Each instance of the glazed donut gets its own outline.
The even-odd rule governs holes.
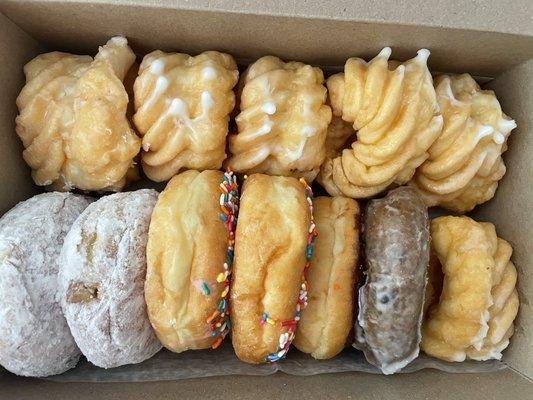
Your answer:
[[[501,155],[507,148],[506,141],[516,123],[504,114],[493,91],[481,90],[479,86],[469,74],[447,76],[443,75],[436,79],[435,88],[439,105],[444,118],[444,125],[442,133],[429,149],[429,157],[417,171],[413,183],[418,188],[426,203],[430,206],[437,205],[458,212],[468,212],[476,206],[489,200],[493,197],[497,187],[506,170]]]
[[[272,362],[283,358],[289,349],[300,314],[300,310],[305,306],[307,296],[305,278],[305,271],[312,253],[312,245],[315,231],[310,210],[312,203],[312,192],[295,178],[255,174],[248,177],[244,184],[240,203],[239,220],[236,233],[235,252],[231,298],[232,343],[238,358],[249,363]]]
[[[95,58],[56,52],[39,55],[25,66],[26,84],[17,98],[19,113],[16,119],[16,131],[24,144],[23,158],[32,169],[33,179],[37,185],[48,186],[56,190],[68,191],[73,188],[97,191],[116,191],[121,189],[134,174],[134,158],[140,151],[140,140],[130,126],[127,118],[128,96],[122,81],[135,60],[135,56],[124,37],[113,37],[101,48]]]
[[[314,214],[318,236],[307,279],[309,287],[308,306],[303,310],[294,341],[294,345],[302,352],[309,353],[316,359],[327,359],[335,356],[342,351],[347,342],[348,336],[353,326],[354,304],[354,295],[358,280],[359,232],[359,207],[355,200],[342,197],[319,197],[314,200]]]
[[[119,193],[103,197],[89,206],[76,220],[65,239],[60,258],[59,293],[64,313],[77,345],[89,361],[102,368],[111,368],[140,362],[154,355],[161,347],[150,325],[144,299],[144,285],[146,269],[146,247],[150,217],[157,198],[157,191],[144,189],[132,192]]]
[[[368,204],[364,227],[365,255],[367,267],[366,273],[367,279],[365,285],[359,289],[359,308],[355,347],[363,350],[368,361],[379,368],[385,374],[393,374],[418,357],[426,282],[426,270],[429,260],[430,240],[427,208],[414,188],[400,187],[389,192],[384,198],[372,201]]]
[[[518,295],[515,288],[517,275],[515,267],[510,260],[513,248],[505,241],[497,237],[494,225],[487,223],[479,223],[467,217],[441,217],[433,220],[431,226],[433,246],[442,266],[444,275],[440,295],[429,309],[423,328],[422,348],[428,355],[448,361],[463,361],[468,358],[477,360],[498,359],[502,357],[501,353],[508,345],[514,330],[513,322],[517,314],[519,305]]]
[[[394,183],[400,185],[407,183],[412,177],[417,167],[425,161],[428,156],[427,150],[440,134],[443,122],[437,102],[432,78],[427,66],[429,51],[425,49],[419,50],[416,57],[403,63],[388,61],[392,50],[386,46],[369,64],[358,58],[347,59],[343,73],[334,75],[327,79],[330,99],[334,115],[341,115],[343,120],[352,123],[357,133],[357,140],[347,149],[333,158],[327,158],[323,165],[318,179],[331,195],[342,195],[354,198],[368,198],[380,193]]]
[[[326,131],[331,119],[331,111],[329,106],[325,105],[326,97],[326,89],[323,84],[323,72],[318,68],[298,62],[284,62],[275,56],[267,56],[261,58],[248,67],[241,79],[240,112],[236,118],[238,133],[229,137],[229,146],[232,156],[225,163],[237,172],[254,173],[262,173],[273,175],[303,177],[310,182],[315,178],[324,159]]]
[[[147,273],[145,285],[145,295],[149,318],[161,343],[167,348],[175,352],[180,352],[191,349],[201,349],[218,346],[229,331],[228,293],[238,197],[236,178],[233,174],[210,170],[202,172],[190,170],[173,177],[160,195],[153,212],[149,230],[147,253]],[[224,191],[219,206],[220,190]],[[225,222],[220,221],[221,205],[223,218]]]
[[[144,151],[142,156],[143,170],[149,178],[155,181],[166,181],[184,168],[201,170],[220,168],[225,157],[226,139],[228,132],[229,113],[233,110],[235,103],[235,96],[232,90],[238,79],[237,65],[230,55],[213,51],[208,51],[194,57],[185,54],[154,51],[143,58],[134,87],[135,97],[135,110],[134,121],[139,131],[143,135],[142,146]]]
[[[76,345],[55,295],[58,288],[58,259],[64,239],[72,223],[90,202],[89,198],[68,193],[53,192],[37,195],[19,204],[5,214],[0,220],[0,268],[2,275],[0,282],[0,364],[13,373],[25,376],[43,377],[62,373],[76,365],[81,353]]]

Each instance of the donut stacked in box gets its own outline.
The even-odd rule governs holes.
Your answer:
[[[391,60],[391,48],[383,48],[374,59],[348,58],[342,72],[326,78],[320,68],[267,55],[248,66],[241,77],[233,56],[211,50],[195,56],[157,51],[144,56],[140,65],[124,37],[113,37],[93,57],[56,52],[40,55],[25,65],[26,83],[17,99],[16,131],[24,147],[22,156],[32,170],[33,181],[47,191],[17,205],[0,219],[0,365],[16,374],[39,377],[60,374],[76,366],[81,355],[97,367],[108,368],[143,362],[163,347],[175,353],[200,349],[216,349],[230,339],[237,358],[248,363],[280,362],[293,347],[317,359],[333,358],[351,345],[362,352],[367,361],[386,374],[397,373],[423,353],[448,362],[499,359],[512,338],[519,302],[511,244],[499,238],[494,225],[461,215],[492,198],[506,169],[502,156],[515,122],[504,114],[493,91],[483,90],[469,74],[432,76],[427,65],[430,52],[424,48],[406,62]],[[152,188],[125,192],[129,183],[141,179],[167,183],[161,194]],[[427,208],[437,206],[456,213],[431,219]]]

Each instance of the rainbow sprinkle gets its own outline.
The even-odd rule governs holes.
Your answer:
[[[222,341],[228,333],[231,327],[229,312],[229,300],[228,296],[230,287],[230,278],[232,271],[235,237],[235,232],[237,220],[239,197],[237,179],[233,172],[229,168],[224,174],[223,181],[219,187],[221,193],[219,202],[221,210],[220,219],[223,223],[228,233],[228,245],[226,255],[226,259],[223,265],[223,272],[219,273],[216,279],[218,283],[224,284],[217,307],[217,308],[206,321],[209,326],[211,336],[216,338],[211,347],[215,349],[220,346]]]
[[[275,362],[285,357],[288,351],[295,334],[296,328],[301,316],[301,312],[307,305],[307,298],[309,287],[307,280],[307,273],[310,266],[310,262],[312,258],[315,240],[318,235],[313,215],[313,191],[302,177],[300,180],[305,189],[307,201],[310,213],[310,224],[308,234],[306,252],[306,263],[301,278],[301,283],[298,301],[296,305],[296,310],[293,319],[280,322],[280,326],[288,328],[287,332],[281,334],[279,338],[278,348],[275,352],[268,354],[265,358],[265,362]],[[263,327],[265,323],[273,325],[277,322],[269,317],[268,313],[263,313],[259,323]]]

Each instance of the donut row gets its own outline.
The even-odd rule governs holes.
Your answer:
[[[493,224],[479,223],[467,217],[441,217],[429,222],[427,207],[415,189],[404,186],[391,191],[383,198],[370,201],[362,218],[357,201],[344,197],[314,197],[304,179],[256,174],[245,177],[241,195],[234,172],[188,170],[171,178],[162,194],[150,189],[112,194],[96,200],[77,194],[54,192],[41,194],[19,204],[0,219],[0,364],[18,375],[47,376],[73,369],[82,353],[93,364],[105,368],[140,362],[156,354],[163,346],[174,352],[218,347],[229,333],[237,358],[249,363],[274,362],[284,358],[292,345],[318,359],[333,358],[347,346],[355,325],[355,347],[363,351],[368,361],[390,375],[417,358],[420,348],[430,356],[449,361],[499,359],[513,332],[513,321],[517,313],[516,270],[510,260],[512,249],[508,243],[497,237]],[[360,229],[365,255],[360,257]],[[362,280],[360,259],[364,259]]]
[[[357,198],[373,197],[394,185],[410,184],[417,189],[428,206],[438,206],[463,213],[492,198],[505,169],[501,155],[506,149],[507,138],[517,124],[504,114],[494,93],[480,88],[470,75],[440,75],[434,83],[427,65],[429,50],[421,49],[416,57],[405,62],[390,60],[391,48],[384,48],[370,63],[358,58],[347,59],[343,72],[325,79],[321,69],[299,62],[285,62],[274,56],[265,56],[250,65],[240,78],[233,56],[210,50],[196,56],[158,51],[148,53],[137,67],[134,54],[123,37],[113,37],[93,57],[55,52],[39,55],[25,66],[26,83],[17,100],[19,114],[16,120],[16,130],[24,145],[23,157],[32,169],[35,183],[56,190],[118,191],[139,175],[136,165],[140,159],[145,176],[155,181],[166,181],[185,169],[207,170],[228,167],[240,173],[303,177],[310,183],[317,177],[330,195]],[[231,115],[236,127],[228,128]]]

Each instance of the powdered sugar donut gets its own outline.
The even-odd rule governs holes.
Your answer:
[[[132,192],[119,193],[104,197],[89,206],[73,225],[65,240],[60,260],[60,294],[65,315],[76,342],[87,359],[99,367],[108,368],[141,362],[155,354],[161,348],[148,319],[144,297],[144,285],[146,269],[146,259],[145,255],[150,217],[157,198],[157,191],[144,189]]]
[[[17,375],[42,377],[61,373],[77,365],[80,354],[61,310],[61,306],[56,296],[58,281],[57,276],[59,268],[58,259],[64,239],[72,223],[90,202],[89,198],[68,193],[53,192],[38,195],[17,205],[0,219],[0,364]]]

